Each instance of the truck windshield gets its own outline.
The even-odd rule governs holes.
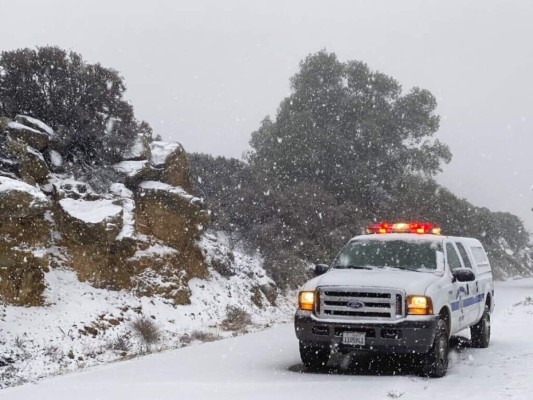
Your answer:
[[[388,267],[412,270],[437,270],[437,251],[442,251],[439,243],[431,242],[392,240],[361,240],[359,241],[353,241],[347,244],[334,261],[333,266],[338,269],[368,269]]]

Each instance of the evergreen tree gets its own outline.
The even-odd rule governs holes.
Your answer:
[[[61,144],[60,149],[65,160],[77,163],[99,164],[118,160],[123,152],[133,141],[140,131],[147,131],[146,126],[140,126],[134,117],[133,107],[123,98],[126,88],[123,80],[117,71],[95,64],[87,64],[79,54],[63,50],[57,47],[42,47],[35,49],[24,49],[2,52],[0,59],[0,114],[12,118],[19,114],[28,115],[41,120],[52,126],[60,134]]]
[[[249,157],[251,164],[273,182],[282,186],[292,185],[296,182],[314,182],[324,187],[341,199],[348,199],[370,210],[376,207],[376,198],[384,200],[393,189],[396,181],[407,174],[420,173],[431,176],[440,170],[441,162],[450,162],[451,154],[447,146],[432,137],[439,127],[439,117],[435,114],[436,100],[429,91],[415,88],[403,96],[399,82],[381,73],[371,71],[366,64],[358,61],[340,62],[334,54],[323,50],[306,58],[301,64],[300,70],[291,80],[292,93],[280,103],[275,122],[267,117],[262,123],[258,131],[254,132],[250,143],[253,149]]]

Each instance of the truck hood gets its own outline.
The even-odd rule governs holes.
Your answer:
[[[403,290],[409,295],[421,295],[425,294],[427,288],[443,276],[443,272],[421,272],[402,270],[381,269],[369,270],[347,269],[332,269],[326,273],[309,281],[304,285],[303,290],[314,290],[318,287],[323,286],[343,286],[366,287],[379,287],[394,288]]]

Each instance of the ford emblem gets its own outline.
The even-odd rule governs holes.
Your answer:
[[[357,309],[361,308],[365,306],[365,304],[359,301],[351,301],[347,303],[346,306],[350,308]]]

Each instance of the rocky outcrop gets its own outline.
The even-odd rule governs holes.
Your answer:
[[[28,305],[41,305],[44,286],[44,273],[48,267],[48,258],[44,255],[52,232],[54,248],[61,253],[61,260],[54,254],[53,265],[63,265],[76,271],[79,279],[100,288],[131,291],[141,296],[162,296],[178,304],[188,304],[190,295],[189,280],[193,278],[206,279],[209,275],[209,263],[226,276],[232,276],[231,266],[217,259],[219,263],[207,258],[197,242],[209,224],[208,214],[199,199],[189,194],[193,189],[190,181],[187,156],[181,144],[156,141],[149,145],[145,138],[139,137],[122,161],[110,168],[123,181],[102,187],[94,186],[90,176],[76,179],[61,174],[63,161],[54,144],[55,134],[49,126],[31,117],[19,115],[15,121],[2,119],[3,142],[7,157],[0,157],[2,170],[0,188],[0,298],[13,304]]]
[[[189,192],[193,192],[193,186],[190,179],[189,169],[189,165],[186,153],[183,147],[181,145],[169,154],[165,162],[164,172],[162,177],[162,181],[171,185],[180,187]]]
[[[201,232],[206,229],[209,220],[206,211],[202,207],[200,199],[189,194],[179,187],[174,187],[160,182],[148,181],[140,184],[135,198],[136,206],[136,226],[140,233],[153,236],[179,249],[185,249],[194,241],[198,239]]]
[[[50,204],[44,194],[32,186],[20,181],[5,177],[0,177],[0,299],[16,305],[42,305],[42,293],[44,289],[44,273],[48,267],[48,259],[45,251],[49,238],[50,225],[46,217]]]

